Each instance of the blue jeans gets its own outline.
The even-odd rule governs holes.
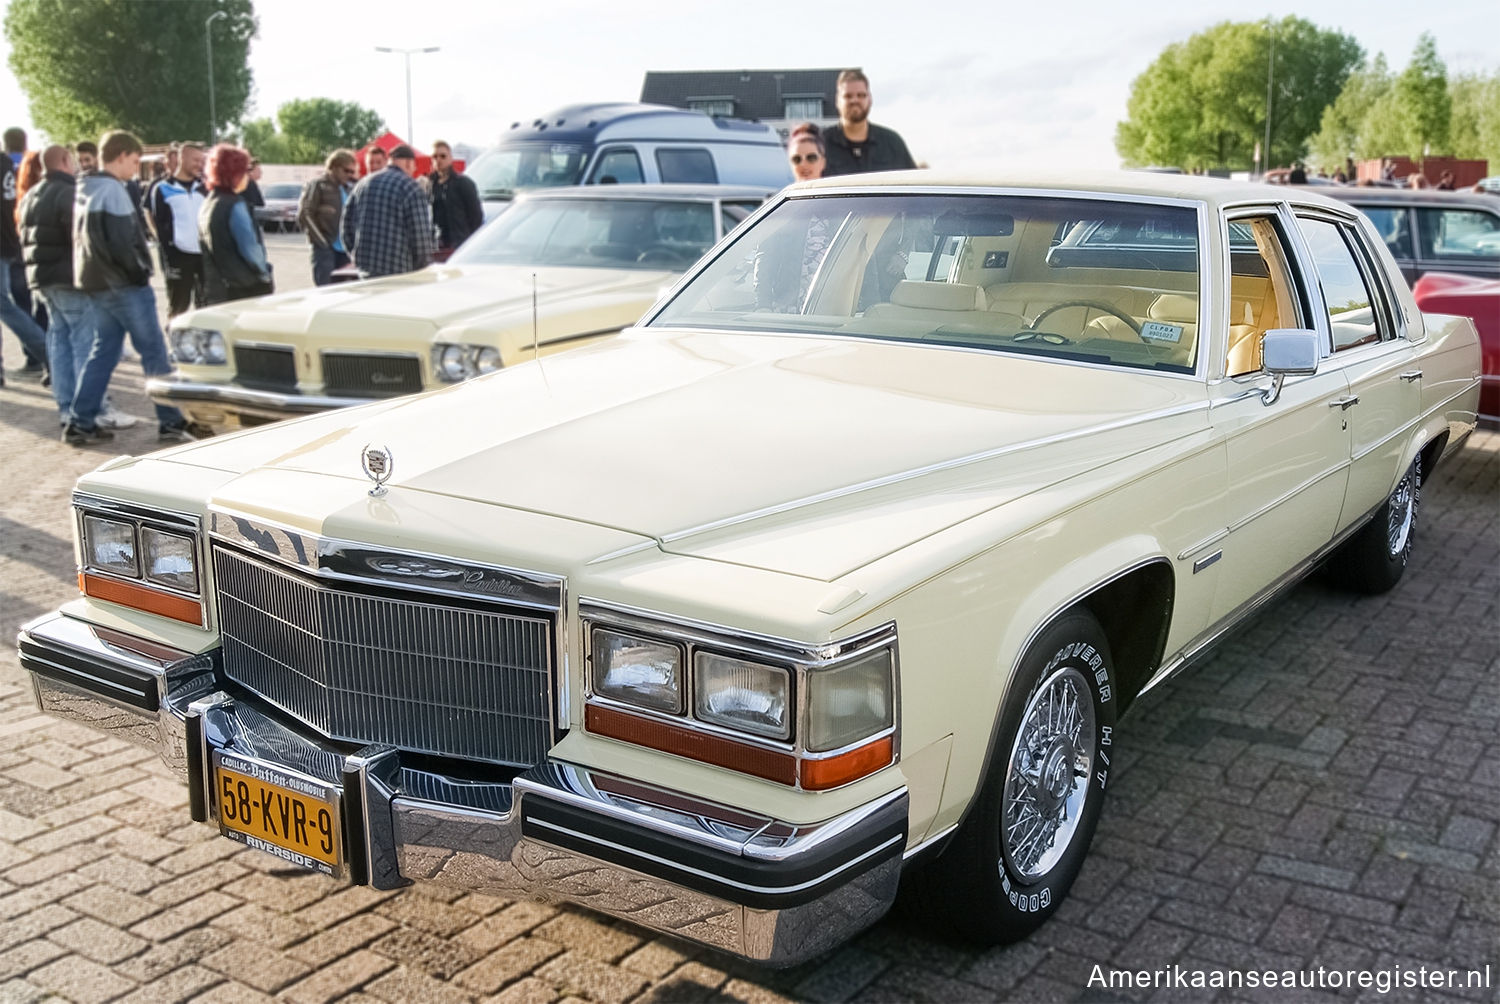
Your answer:
[[[0,322],[14,332],[23,346],[27,359],[41,362],[47,360],[46,333],[30,314],[29,310],[23,308],[16,302],[14,289],[9,281],[9,272],[7,267],[3,291],[0,291]]]
[[[330,284],[332,271],[349,264],[349,257],[345,252],[313,243],[311,247],[311,258],[313,279],[316,286],[322,286]]]
[[[64,420],[68,419],[79,379],[90,355],[95,337],[94,311],[90,296],[71,287],[54,286],[37,289],[36,296],[47,306],[50,322],[46,335],[47,360],[52,377],[52,393]]]
[[[86,294],[92,303],[96,331],[89,357],[79,377],[71,408],[70,422],[83,429],[93,429],[112,375],[120,357],[125,335],[129,334],[132,346],[140,357],[143,370],[147,377],[168,375],[173,371],[165,339],[158,317],[154,293],[150,286],[131,286]],[[159,425],[163,427],[180,426],[187,422],[183,413],[173,406],[154,404]]]

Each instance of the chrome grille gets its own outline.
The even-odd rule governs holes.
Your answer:
[[[359,743],[387,743],[406,750],[521,766],[539,763],[550,744],[549,685],[552,657],[550,619],[482,604],[461,604],[411,592],[323,582],[216,544],[213,554],[225,672],[229,677],[330,738]]]
[[[418,392],[422,389],[419,359],[413,356],[363,355],[336,353],[323,353],[322,362],[325,389],[328,394],[361,397],[386,397]]]
[[[233,350],[236,370],[235,382],[254,388],[287,391],[296,390],[295,358],[293,350],[285,348],[269,348],[235,345]]]

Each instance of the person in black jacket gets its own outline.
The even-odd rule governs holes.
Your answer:
[[[912,169],[917,166],[901,137],[895,130],[868,122],[871,100],[868,78],[858,68],[841,71],[836,83],[837,91],[836,103],[840,114],[840,121],[822,132],[826,153],[824,178],[857,173]]]
[[[26,193],[19,210],[20,232],[27,285],[46,306],[51,319],[46,334],[46,351],[52,379],[52,392],[64,422],[69,415],[78,375],[91,350],[94,333],[91,307],[87,296],[74,288],[72,252],[73,209],[76,186],[72,156],[66,147],[55,145],[45,148],[41,158],[45,173],[43,180]]]
[[[22,344],[27,362],[20,374],[37,379],[45,374],[47,353],[45,332],[36,321],[28,309],[24,309],[15,299],[14,288],[10,281],[9,265],[21,263],[22,250],[16,222],[16,173],[9,157],[0,154],[0,262],[5,263],[3,289],[0,289],[0,322],[11,329]],[[0,386],[4,385],[3,367],[0,367]]]
[[[89,296],[96,325],[94,343],[78,382],[63,439],[71,445],[88,445],[113,438],[112,434],[98,426],[97,418],[127,332],[146,376],[166,376],[173,371],[150,282],[152,267],[143,229],[124,183],[137,175],[142,148],[138,139],[126,131],[108,132],[100,143],[103,171],[86,175],[79,181],[74,216],[74,270],[76,286]],[[204,437],[209,431],[188,421],[181,411],[173,406],[155,404],[161,442],[184,442]]]
[[[219,144],[209,156],[207,180],[210,193],[199,214],[199,238],[203,253],[205,303],[210,304],[269,294],[274,288],[262,238],[243,196],[249,182],[250,158],[245,151],[227,144]]]
[[[475,184],[472,179],[453,169],[452,152],[448,143],[440,140],[433,144],[432,158],[434,170],[428,177],[432,206],[433,221],[437,230],[439,248],[450,252],[458,247],[484,223],[483,207]]]

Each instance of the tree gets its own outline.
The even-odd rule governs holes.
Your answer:
[[[1435,39],[1425,31],[1420,37],[1409,64],[1396,80],[1395,91],[1402,120],[1406,128],[1406,149],[1399,151],[1413,157],[1425,156],[1429,152],[1434,155],[1448,153],[1451,106],[1445,65],[1437,54]]]
[[[326,98],[287,101],[277,110],[277,122],[267,117],[246,121],[241,128],[240,143],[261,160],[270,163],[307,164],[321,163],[332,150],[342,147],[356,149],[363,146],[381,132],[384,123],[378,113],[351,102],[342,102]]]
[[[1359,65],[1364,52],[1350,35],[1321,29],[1304,19],[1288,16],[1279,22],[1224,22],[1169,47],[1132,83],[1128,119],[1117,128],[1116,148],[1129,165],[1154,163],[1193,168],[1245,168],[1251,165],[1254,146],[1265,134],[1268,65],[1272,71],[1271,146],[1265,161],[1270,164],[1287,163],[1302,156],[1305,140],[1317,130],[1324,108],[1336,98],[1353,68]]]
[[[153,143],[210,136],[205,30],[212,31],[215,129],[240,119],[251,90],[252,77],[247,61],[249,43],[259,30],[251,0],[177,0],[171,3],[149,3],[126,0],[12,0],[4,19],[5,34],[11,46],[10,67],[28,97],[32,121],[52,139],[66,141],[98,137],[105,129],[124,128]],[[221,11],[227,15],[206,26],[207,17]]]
[[[383,120],[378,113],[354,103],[325,98],[288,100],[277,110],[277,119],[282,133],[285,137],[294,163],[313,163],[321,161],[330,151],[342,147],[357,149],[373,139],[382,130]]]
[[[1454,155],[1463,158],[1483,158],[1489,161],[1493,169],[1500,164],[1500,70],[1490,75],[1476,74],[1461,75],[1449,80],[1449,93],[1451,98],[1450,143]]]
[[[1373,126],[1388,120],[1388,116],[1373,117],[1372,112],[1392,91],[1395,82],[1382,53],[1370,64],[1365,65],[1350,75],[1335,101],[1324,110],[1319,131],[1308,141],[1309,153],[1313,163],[1325,166],[1341,165],[1349,155],[1357,159],[1381,156],[1387,152],[1372,142],[1375,138]]]

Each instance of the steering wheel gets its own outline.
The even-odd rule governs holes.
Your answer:
[[[1025,330],[1036,331],[1040,322],[1052,314],[1065,308],[1086,307],[1102,311],[1126,323],[1130,330],[1139,337],[1143,337],[1140,323],[1132,317],[1110,304],[1094,300],[1080,299],[1060,302],[1043,309],[1028,324]]]
[[[656,247],[643,251],[636,259],[637,264],[650,265],[679,266],[690,260],[683,253],[663,247]]]

